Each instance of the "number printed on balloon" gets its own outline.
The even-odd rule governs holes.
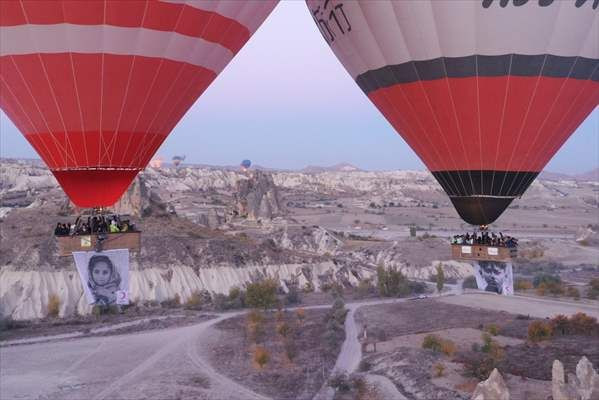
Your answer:
[[[599,102],[599,13],[596,9],[599,1],[567,0],[461,0],[441,1],[433,0],[375,1],[305,0],[318,27],[334,53],[355,81],[396,130],[419,156],[447,193],[459,214],[466,222],[476,225],[486,225],[496,220],[515,198],[522,195],[550,159]]]

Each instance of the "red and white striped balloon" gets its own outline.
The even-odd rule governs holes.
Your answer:
[[[115,203],[139,171],[145,167],[162,142],[185,113],[253,34],[277,4],[278,0],[125,0],[121,1],[16,0],[0,2],[0,106],[28,140],[52,171],[67,194],[76,205],[83,207],[109,206]]]

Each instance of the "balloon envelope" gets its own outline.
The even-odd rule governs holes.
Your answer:
[[[307,0],[308,8],[323,36],[353,79],[424,162],[447,193],[462,218],[471,224],[482,225],[493,222],[517,196],[521,196],[549,160],[599,102],[599,14],[596,1],[519,0],[385,1]]]
[[[157,149],[182,116],[241,48],[273,9],[278,0],[236,1],[232,0],[98,1],[22,1],[0,1],[0,106],[36,150],[51,170],[71,200],[80,207],[108,206],[115,203],[139,171],[145,167]]]
[[[242,161],[240,165],[244,168],[248,169],[251,165],[251,161],[247,159],[246,159]]]

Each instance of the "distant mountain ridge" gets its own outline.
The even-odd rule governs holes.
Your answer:
[[[345,163],[341,163],[326,167],[327,166],[316,166],[310,165],[300,170],[299,172],[306,173],[310,173],[333,172],[349,172],[362,171],[361,169],[351,164],[343,162]]]
[[[566,180],[587,181],[599,181],[599,167],[592,170],[584,173],[572,175],[562,173],[558,173],[547,171],[542,171],[539,176],[540,179],[554,181]]]

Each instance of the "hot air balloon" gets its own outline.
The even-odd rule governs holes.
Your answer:
[[[186,157],[185,155],[181,156],[175,155],[174,157],[173,155],[172,161],[176,168],[177,167],[178,167],[182,161],[184,161]]]
[[[251,161],[249,159],[245,159],[241,162],[240,166],[245,170],[245,169],[249,169],[251,165]]]
[[[0,1],[0,106],[40,155],[73,203],[80,207],[110,206],[116,202],[140,170],[146,166],[157,149],[182,116],[242,47],[274,8],[278,0],[213,0],[44,1]]]
[[[515,198],[521,196],[550,159],[599,102],[599,1],[571,0],[520,0],[384,1],[307,0],[309,11],[327,43],[354,80],[423,161],[447,193],[462,219],[473,225],[486,225],[496,220]]]

